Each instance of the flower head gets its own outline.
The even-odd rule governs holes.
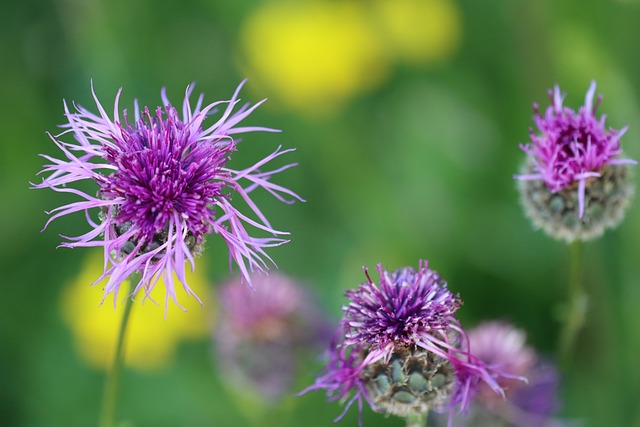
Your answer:
[[[223,375],[234,385],[239,386],[246,392],[247,388],[255,389],[261,397],[268,399],[278,398],[291,386],[297,363],[305,351],[312,347],[321,347],[329,342],[330,331],[326,317],[317,307],[311,295],[295,280],[281,274],[273,274],[256,276],[253,281],[254,289],[239,284],[237,279],[225,282],[219,290],[220,308],[219,319],[215,337],[219,366]]]
[[[504,394],[496,379],[502,372],[489,367],[469,352],[469,341],[455,314],[461,303],[460,298],[449,291],[446,284],[438,274],[428,268],[427,262],[421,262],[418,270],[406,268],[387,273],[379,264],[380,283],[375,284],[365,269],[368,281],[346,294],[351,303],[343,308],[344,313],[339,330],[329,351],[329,361],[324,371],[312,386],[304,390],[325,389],[332,400],[349,400],[344,412],[357,400],[360,410],[365,400],[375,410],[400,416],[425,413],[430,409],[441,411],[448,408],[451,412],[457,407],[465,409],[479,384],[484,383],[497,394]]]
[[[474,354],[488,366],[513,375],[528,377],[526,383],[504,377],[497,379],[498,383],[505,391],[507,399],[500,399],[489,389],[481,385],[473,400],[469,414],[461,425],[468,426],[492,426],[497,425],[531,427],[535,426],[556,427],[564,425],[562,421],[553,418],[553,414],[558,410],[559,404],[557,393],[558,381],[558,373],[554,366],[540,357],[534,349],[526,344],[526,336],[524,332],[507,323],[499,321],[484,322],[468,332],[470,344]]]
[[[42,155],[51,162],[40,172],[50,174],[34,187],[77,195],[80,200],[54,209],[45,227],[54,219],[77,212],[83,212],[91,229],[81,236],[69,237],[61,245],[67,247],[101,246],[104,250],[104,272],[95,282],[108,277],[104,296],[114,293],[114,303],[121,283],[133,272],[139,271],[142,276],[133,293],[143,289],[147,298],[160,277],[164,278],[167,304],[170,298],[177,302],[173,279],[174,273],[189,295],[193,295],[185,278],[186,261],[195,269],[194,256],[201,251],[206,235],[212,233],[220,234],[228,245],[230,259],[234,260],[247,280],[251,270],[266,268],[264,248],[287,242],[278,236],[286,233],[275,230],[251,199],[249,193],[260,186],[282,201],[290,202],[285,197],[298,198],[293,192],[270,181],[272,176],[293,164],[270,171],[259,170],[264,164],[291,150],[277,151],[245,170],[233,170],[226,165],[238,145],[237,134],[255,131],[276,132],[272,128],[237,126],[264,101],[252,106],[245,104],[235,111],[242,83],[229,100],[203,105],[203,94],[192,107],[190,98],[193,86],[187,87],[181,113],[170,103],[163,89],[161,94],[163,106],[153,110],[135,105],[133,119],[125,109],[121,117],[119,111],[120,89],[115,98],[113,117],[109,116],[93,92],[98,114],[77,105],[72,112],[65,103],[66,131],[50,137],[64,155],[63,159]],[[244,200],[257,219],[253,219],[238,211],[231,202],[234,195]],[[94,181],[98,194],[93,195],[73,186],[84,180]],[[245,223],[257,228],[273,237],[253,237],[248,234]],[[213,124],[205,125],[205,120],[226,104],[222,114]],[[62,137],[70,134],[75,138],[74,142],[63,141]]]
[[[596,84],[592,82],[586,95],[584,104],[577,112],[563,105],[564,96],[557,85],[549,93],[551,104],[542,115],[538,105],[534,104],[536,130],[530,129],[531,142],[520,146],[528,156],[523,173],[514,177],[522,183],[520,187],[527,212],[538,226],[545,229],[553,236],[570,241],[578,238],[585,239],[599,236],[605,228],[615,226],[622,218],[622,213],[633,192],[628,182],[627,164],[638,164],[634,160],[621,158],[620,138],[626,133],[628,126],[618,130],[605,127],[605,114],[597,118],[596,110],[602,98],[598,97],[594,104]]]
[[[460,298],[450,292],[438,274],[428,269],[425,263],[417,272],[411,268],[400,269],[390,273],[377,266],[381,279],[379,285],[375,284],[366,272],[368,281],[355,290],[346,291],[351,304],[346,307],[343,322],[346,329],[345,345],[371,344],[371,351],[388,357],[391,349],[397,345],[411,346],[422,338],[430,338],[447,332],[457,310],[461,303]]]

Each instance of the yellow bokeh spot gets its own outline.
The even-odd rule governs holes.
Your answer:
[[[380,36],[391,55],[412,65],[424,65],[442,61],[450,57],[457,51],[461,37],[461,21],[459,8],[453,0],[373,0],[372,4],[380,31]]]
[[[175,279],[178,301],[187,311],[183,311],[170,300],[165,316],[165,299],[166,291],[162,277],[158,282],[150,295],[158,304],[148,299],[144,301],[140,292],[135,298],[128,326],[128,334],[125,352],[125,365],[140,370],[152,370],[164,367],[171,361],[179,341],[201,337],[207,333],[209,320],[214,317],[210,314],[210,305],[206,300],[206,281],[202,269],[197,269],[193,274],[188,267],[186,276],[189,285],[205,304],[204,309],[195,298],[188,296],[177,279]],[[102,369],[110,367],[113,361],[118,330],[125,303],[120,299],[126,297],[129,287],[127,282],[122,285],[115,310],[111,296],[100,306],[103,295],[102,289],[105,283],[91,284],[102,272],[103,261],[102,251],[98,251],[87,258],[78,276],[67,286],[62,295],[61,302],[63,317],[73,332],[76,347],[82,359],[91,365]]]
[[[326,113],[338,108],[351,97],[381,82],[387,74],[388,66],[384,51],[368,19],[367,8],[361,3],[353,1],[333,2],[310,1],[267,2],[255,11],[246,20],[242,28],[241,43],[246,72],[278,100],[290,107],[306,113]]]

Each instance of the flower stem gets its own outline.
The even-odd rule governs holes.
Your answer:
[[[559,338],[558,348],[559,352],[559,357],[562,364],[566,365],[569,361],[573,352],[579,331],[583,327],[585,320],[587,308],[587,296],[583,287],[582,272],[582,245],[581,241],[577,240],[570,244],[570,266],[569,289],[568,300],[563,318],[563,326]]]
[[[426,412],[424,413],[412,413],[406,416],[406,426],[409,427],[426,427],[427,423],[427,414]]]
[[[133,303],[133,295],[129,295],[126,299],[124,310],[122,317],[118,334],[115,353],[112,368],[106,379],[103,395],[102,408],[99,427],[115,427],[117,400],[119,382],[124,360],[124,351],[126,340],[127,328]],[[140,279],[138,272],[134,272],[129,278],[130,287],[133,288],[134,284]]]

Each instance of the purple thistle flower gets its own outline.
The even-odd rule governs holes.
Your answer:
[[[557,427],[567,424],[552,417],[559,407],[558,392],[558,373],[554,366],[540,357],[535,350],[526,344],[526,336],[524,332],[505,322],[494,321],[481,324],[469,331],[468,335],[473,354],[489,366],[514,376],[528,377],[527,384],[507,377],[497,378],[498,384],[506,391],[507,399],[500,399],[486,386],[480,385],[474,398],[469,417],[462,421],[462,425],[485,426],[501,425],[514,426],[534,426]]]
[[[351,303],[345,307],[339,330],[330,348],[328,364],[314,384],[303,391],[325,389],[331,400],[347,401],[345,410],[336,420],[340,419],[355,401],[361,412],[364,400],[375,410],[402,416],[425,414],[430,408],[439,411],[449,409],[451,416],[457,406],[464,411],[480,384],[484,383],[498,395],[505,395],[496,379],[503,374],[500,370],[490,368],[469,351],[469,340],[454,314],[461,305],[461,299],[449,291],[446,284],[438,274],[428,268],[428,262],[420,262],[419,269],[405,268],[389,273],[379,264],[380,283],[374,283],[365,269],[368,281],[346,294]]]
[[[598,120],[595,114],[602,97],[598,96],[594,106],[596,83],[592,81],[585,98],[585,103],[577,112],[563,105],[564,96],[557,85],[549,93],[552,105],[548,107],[544,115],[540,113],[538,105],[534,103],[534,120],[539,134],[530,129],[531,144],[520,144],[521,149],[528,154],[533,169],[524,174],[514,176],[519,180],[542,180],[550,191],[554,193],[577,184],[578,194],[578,215],[582,220],[585,210],[585,194],[587,183],[593,179],[601,177],[605,167],[611,165],[638,164],[635,160],[621,158],[620,138],[627,132],[627,126],[619,130],[605,128],[606,115],[602,115]]]
[[[533,367],[537,360],[537,356],[534,350],[526,345],[526,336],[524,332],[507,323],[498,321],[485,322],[470,330],[468,334],[471,346],[475,355],[486,363],[492,366],[498,367],[502,370],[517,375],[524,375]]]
[[[254,278],[253,289],[240,284],[238,279],[231,280],[221,285],[219,293],[220,311],[215,335],[216,347],[220,371],[224,378],[246,393],[248,389],[255,389],[260,397],[266,400],[278,399],[291,385],[298,363],[308,350],[324,347],[329,342],[331,331],[328,320],[316,305],[312,295],[295,280],[281,274],[274,273],[267,275],[260,275]]]
[[[247,103],[234,112],[243,80],[229,101],[219,101],[203,106],[204,95],[200,95],[195,105],[191,105],[190,96],[194,86],[187,87],[181,114],[169,101],[164,90],[160,93],[164,105],[153,111],[146,107],[141,110],[135,101],[133,122],[125,109],[121,120],[119,113],[120,88],[116,96],[111,119],[92,90],[99,114],[76,105],[74,113],[64,104],[67,121],[61,134],[50,137],[64,155],[63,160],[42,154],[50,163],[40,172],[50,174],[33,188],[50,188],[57,192],[74,194],[82,200],[53,209],[45,228],[55,219],[77,212],[83,212],[91,229],[85,234],[67,239],[61,247],[104,247],[104,273],[95,282],[108,278],[103,299],[112,292],[115,302],[121,283],[136,270],[142,275],[132,294],[144,288],[146,299],[159,278],[163,275],[167,290],[165,305],[171,298],[177,303],[173,280],[174,272],[188,294],[194,295],[185,278],[185,262],[195,268],[194,256],[200,254],[206,234],[218,233],[228,245],[230,261],[234,260],[245,278],[249,281],[249,271],[267,268],[265,259],[271,260],[263,249],[285,243],[279,236],[287,233],[275,230],[249,196],[257,188],[263,188],[283,202],[291,203],[293,198],[301,200],[295,193],[270,181],[272,176],[295,165],[291,164],[266,172],[259,169],[275,158],[292,150],[278,150],[247,169],[235,171],[226,165],[239,142],[233,135],[256,131],[278,132],[270,128],[237,126],[265,100],[251,106]],[[247,204],[257,219],[253,219],[238,211],[232,203],[232,195],[239,197]],[[95,196],[71,186],[85,180],[94,181],[98,188]],[[213,124],[204,125],[204,120],[216,112],[216,107],[226,105],[222,114]],[[247,234],[246,224],[272,235],[272,237],[254,237]],[[71,133],[76,141],[68,143],[60,138]],[[97,208],[100,221],[96,221],[89,212]]]

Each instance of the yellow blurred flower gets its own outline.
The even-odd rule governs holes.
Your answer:
[[[178,295],[179,300],[187,311],[183,311],[174,304],[169,304],[165,319],[164,284],[161,278],[151,294],[157,305],[148,299],[141,303],[143,296],[136,296],[129,321],[127,341],[125,351],[125,365],[140,370],[152,370],[161,368],[170,362],[179,342],[183,340],[198,338],[206,334],[208,329],[207,323],[211,317],[193,297]],[[116,309],[109,299],[99,306],[102,296],[102,284],[90,285],[102,272],[103,255],[100,250],[86,259],[79,275],[67,287],[62,294],[61,305],[64,318],[72,330],[77,350],[84,361],[91,365],[102,369],[109,368],[113,361],[116,340],[121,317],[124,310],[124,304],[118,304]],[[203,270],[199,269],[193,274],[188,268],[187,279],[191,288],[199,295],[207,295]],[[203,300],[207,309],[211,306]],[[181,288],[176,291],[180,294]]]
[[[375,12],[381,38],[389,53],[399,60],[404,61],[412,65],[425,65],[438,62],[447,59],[456,53],[461,40],[461,20],[459,8],[454,0],[373,0],[371,4]]]
[[[246,20],[241,30],[241,39],[243,58],[247,74],[267,91],[289,107],[305,113],[326,113],[339,108],[347,99],[380,83],[387,74],[388,66],[384,51],[367,17],[367,8],[361,3],[354,1],[331,2],[313,1],[286,1],[282,2],[267,2],[253,12]]]

